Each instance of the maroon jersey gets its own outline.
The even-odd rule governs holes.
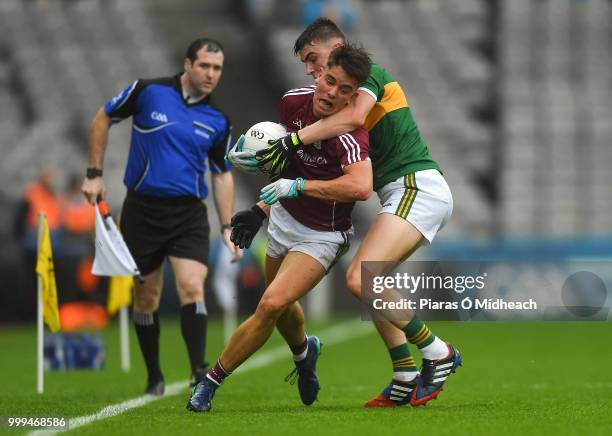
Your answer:
[[[328,180],[337,178],[343,175],[343,167],[353,163],[368,160],[369,144],[368,133],[361,128],[332,139],[304,146],[297,151],[280,177],[294,179],[301,177],[307,180]],[[323,200],[303,195],[294,199],[281,201],[282,206],[299,222],[310,228],[321,231],[345,231],[351,227],[351,213],[355,202],[340,202],[329,200]],[[279,121],[290,131],[296,131],[319,120],[313,113],[313,104],[314,86],[289,90],[283,97],[279,105]]]

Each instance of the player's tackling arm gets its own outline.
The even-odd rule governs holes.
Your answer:
[[[342,202],[363,201],[367,200],[372,192],[372,169],[370,160],[365,160],[344,167],[344,174],[336,179],[328,180],[307,180],[304,186],[303,195],[325,200],[333,200]]]
[[[97,112],[93,120],[90,131],[89,148],[88,167],[102,170],[105,152],[108,141],[108,133],[112,122],[110,117],[106,113],[102,106]],[[97,177],[92,179],[86,178],[83,183],[82,191],[90,204],[94,205],[98,196],[105,197],[105,186],[102,177]]]
[[[351,104],[337,113],[328,117],[321,119],[314,123],[303,128],[298,131],[298,135],[302,143],[309,144],[328,139],[347,133],[363,126],[366,118],[376,102],[372,95],[360,89]]]

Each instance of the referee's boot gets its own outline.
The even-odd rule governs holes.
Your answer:
[[[304,405],[310,405],[316,400],[320,387],[316,371],[316,363],[321,353],[322,343],[318,337],[311,335],[308,339],[308,350],[305,358],[299,362],[295,362],[296,367],[284,380],[294,384],[297,378],[299,392],[301,400]]]
[[[145,390],[145,394],[158,396],[162,396],[164,394],[165,388],[165,383],[163,377],[153,380],[148,380],[148,382]]]
[[[201,381],[205,378],[207,373],[210,368],[209,367],[209,363],[205,362],[193,372],[190,380],[189,387],[191,389],[194,387]]]
[[[187,409],[194,412],[209,412],[212,408],[212,400],[218,385],[206,376],[202,381],[201,381],[193,388],[191,396],[187,404]]]

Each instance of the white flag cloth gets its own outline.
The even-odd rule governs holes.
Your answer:
[[[111,215],[107,213],[102,214],[97,203],[95,212],[96,216],[95,229],[95,256],[92,269],[92,274],[99,276],[129,276],[140,275],[138,268],[113,220]],[[107,212],[105,205],[101,203],[103,211]]]

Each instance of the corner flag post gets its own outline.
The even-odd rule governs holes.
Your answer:
[[[128,306],[123,306],[119,311],[120,335],[121,364],[122,372],[130,372],[130,360],[129,337],[129,323]]]
[[[44,390],[44,386],[43,349],[44,336],[43,315],[42,286],[42,280],[39,275],[37,278],[37,393],[42,394]],[[39,235],[41,227],[43,226],[39,225]]]
[[[43,285],[41,276],[37,273],[37,393],[41,395],[44,391],[44,340],[43,309],[44,311],[42,289]],[[37,252],[37,259],[38,257],[38,253],[41,249],[41,244],[44,234],[44,223],[46,220],[46,216],[42,213],[40,213],[38,219]]]
[[[37,393],[43,393],[44,387],[43,379],[44,339],[44,329],[43,322],[46,322],[52,332],[56,332],[61,329],[61,325],[58,308],[57,299],[57,289],[56,285],[52,252],[51,237],[47,220],[44,213],[39,213],[37,258],[35,270],[38,278],[37,283]]]

